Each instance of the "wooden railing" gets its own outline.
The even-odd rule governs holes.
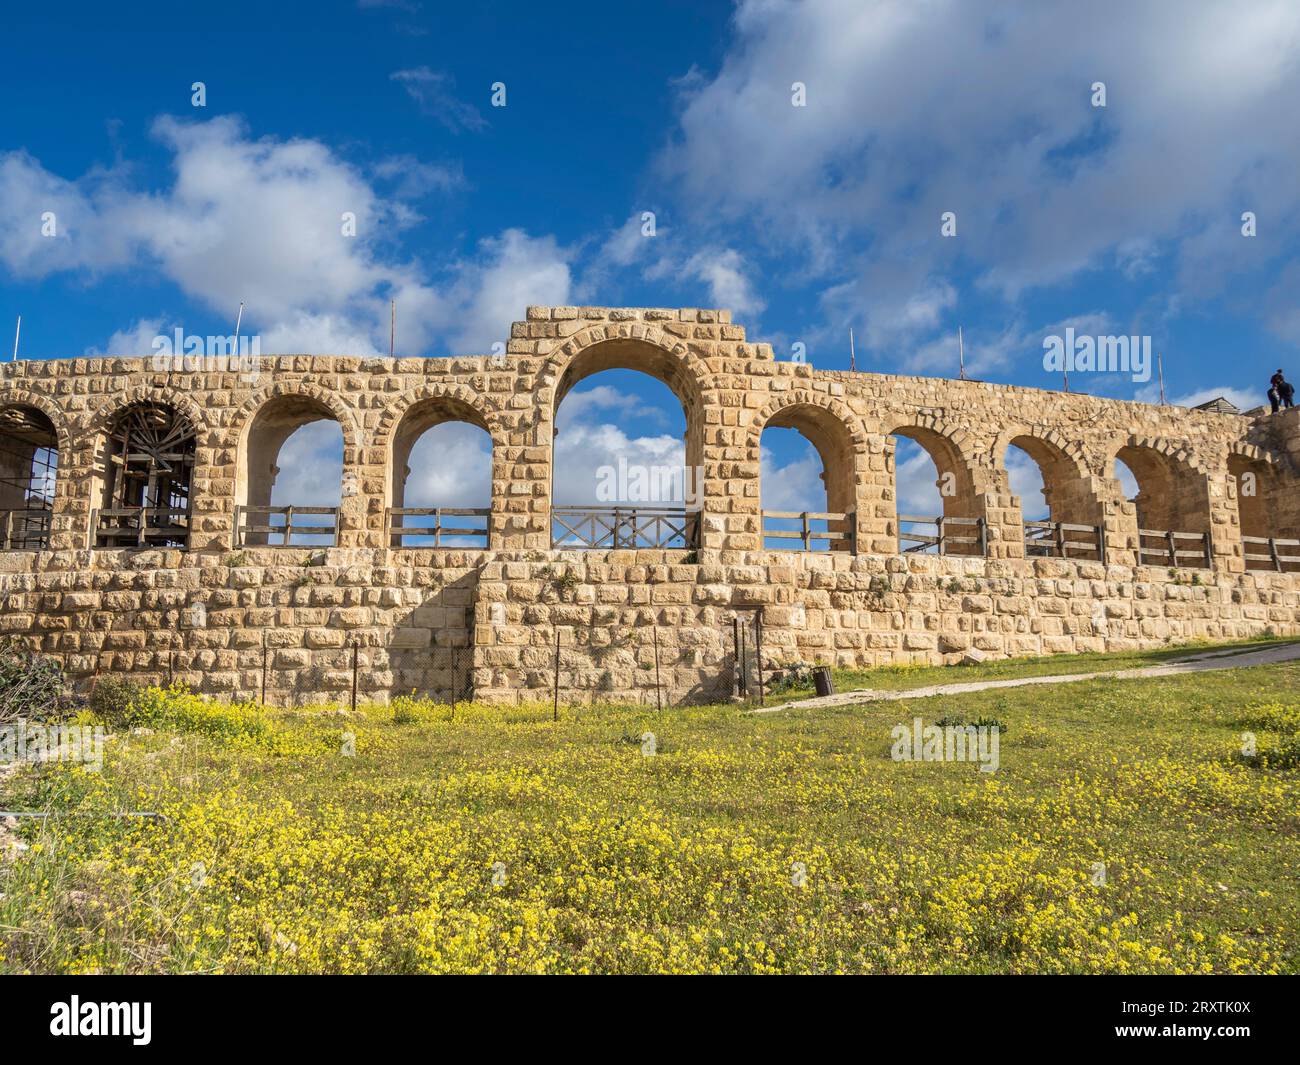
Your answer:
[[[855,529],[856,515],[851,513],[785,512],[784,511],[761,511],[764,545],[768,539],[800,541],[800,547],[787,548],[780,544],[776,544],[776,549],[812,551],[815,542],[828,542],[830,550],[842,550],[853,551],[855,547]],[[769,521],[798,521],[800,526],[797,530],[789,529],[769,528]],[[812,527],[814,522],[824,524],[824,528],[820,529]]]
[[[51,509],[39,508],[0,511],[0,549],[11,550],[39,550],[48,547],[52,513]]]
[[[1212,541],[1210,532],[1196,533],[1139,529],[1139,542],[1138,561],[1139,565],[1161,565],[1173,567],[1212,568]],[[1197,545],[1191,549],[1183,549],[1180,545],[1191,543]]]
[[[288,547],[293,546],[337,546],[339,511],[338,507],[310,506],[259,506],[241,505],[236,507],[235,547],[260,546]],[[330,522],[294,522],[295,517],[328,516]],[[330,544],[321,544],[313,541],[328,536]],[[265,518],[265,524],[253,524],[251,518]],[[279,543],[273,543],[271,537],[280,537]],[[283,523],[275,523],[275,518],[283,518]],[[299,537],[299,542],[295,544],[293,537]],[[314,542],[302,543],[303,538]]]
[[[1047,521],[1024,521],[1024,540],[1026,557],[1037,557],[1080,558],[1105,562],[1105,548],[1104,525],[1084,525]]]
[[[422,546],[443,547],[442,537],[457,537],[472,538],[475,542],[465,547],[486,549],[488,545],[488,531],[486,525],[492,511],[487,508],[389,508],[386,513],[386,541],[391,547]],[[485,522],[484,527],[450,527],[443,524],[444,517],[482,517]],[[432,544],[410,544],[406,542],[408,538],[430,538],[434,539]],[[432,522],[416,523],[405,519],[432,517]]]
[[[1247,569],[1272,569],[1278,572],[1289,572],[1288,567],[1300,568],[1300,539],[1289,539],[1242,536],[1244,557]],[[1262,547],[1266,549],[1265,553],[1251,552],[1251,547]]]
[[[622,548],[699,548],[699,512],[682,508],[625,507],[613,506],[599,507],[560,506],[552,508],[552,543],[555,548],[603,549]]]
[[[898,519],[899,526],[898,539],[902,553],[932,552],[942,555],[949,554],[986,556],[988,547],[987,525],[984,518],[940,517],[913,516],[899,514]],[[934,526],[934,534],[920,532],[915,529],[904,529],[904,524],[927,526]],[[952,528],[973,531],[974,535],[954,535]]]
[[[99,547],[187,547],[189,538],[189,508],[157,507],[125,507],[121,508],[101,508],[92,513],[92,543]]]

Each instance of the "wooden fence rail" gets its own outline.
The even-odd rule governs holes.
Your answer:
[[[386,513],[386,541],[391,547],[422,546],[428,545],[408,545],[405,540],[409,537],[433,537],[433,547],[443,547],[442,538],[446,536],[473,538],[476,542],[470,547],[487,549],[489,533],[486,524],[491,514],[490,508],[389,508]],[[445,517],[480,517],[485,519],[485,527],[450,527],[442,523]],[[409,518],[431,518],[433,522],[415,523],[405,520]]]
[[[800,541],[802,551],[811,551],[815,542],[828,542],[831,550],[855,551],[856,513],[788,512],[763,510],[761,514],[764,541],[771,539]],[[800,528],[796,530],[768,528],[769,521],[800,521]],[[811,525],[815,522],[825,522],[825,529],[816,529]],[[776,549],[787,549],[778,544]]]
[[[1024,541],[1026,557],[1044,557],[1077,558],[1089,556],[1088,560],[1105,561],[1105,538],[1103,525],[1087,525],[1048,521],[1024,521]],[[1072,534],[1083,534],[1081,538]]]
[[[555,548],[603,549],[620,548],[699,548],[699,511],[670,507],[577,506],[558,506],[552,508],[552,543]]]
[[[52,510],[44,508],[0,510],[0,549],[11,550],[39,550],[48,547],[51,526]]]
[[[1300,550],[1294,550],[1284,554],[1284,550],[1300,548],[1300,539],[1271,538],[1242,536],[1243,550],[1247,569],[1272,569],[1278,572],[1288,572],[1287,566],[1300,567]],[[1267,549],[1267,553],[1252,553],[1250,548],[1263,546]],[[1252,563],[1262,563],[1262,565],[1252,565]]]
[[[258,546],[338,546],[339,508],[319,506],[261,506],[241,505],[236,507],[235,547]],[[293,545],[294,535],[301,537],[329,537],[330,544]],[[294,524],[295,516],[322,516],[330,516],[329,524],[319,523]],[[253,524],[249,518],[260,517],[267,519],[266,524]],[[250,542],[250,537],[266,537],[265,543]],[[283,516],[284,524],[275,524],[271,519]],[[281,536],[280,543],[271,543],[271,536]]]
[[[190,517],[188,508],[140,506],[96,509],[92,514],[91,541],[94,546],[107,547],[188,546]]]
[[[1171,567],[1212,568],[1212,540],[1210,532],[1198,533],[1139,529],[1139,543],[1138,562],[1142,565],[1167,565]],[[1192,543],[1197,545],[1194,549],[1188,550],[1181,549],[1179,544]],[[1147,541],[1156,541],[1151,546]]]
[[[898,514],[899,527],[898,538],[900,547],[903,553],[925,552],[933,548],[936,554],[988,555],[987,525],[985,519],[941,516],[935,517]],[[903,529],[904,524],[935,526],[935,534],[922,533],[911,529]],[[976,535],[954,535],[949,530],[954,527],[973,528]],[[966,547],[975,547],[973,551],[961,550]],[[957,546],[960,550],[952,551],[952,546]]]

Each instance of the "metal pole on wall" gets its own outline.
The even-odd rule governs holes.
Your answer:
[[[740,624],[738,614],[733,619],[733,694],[740,695],[741,691],[742,678],[740,664],[741,647],[740,638]]]
[[[560,664],[560,632],[557,625],[555,628],[555,647],[554,670],[553,697],[553,720],[558,721],[558,688]]]
[[[261,704],[265,707],[267,698],[268,658],[268,650],[266,642],[266,635],[264,630],[262,639],[263,645],[262,667],[261,674]]]
[[[351,700],[351,710],[355,713],[357,706],[358,683],[359,667],[359,640],[354,640],[352,647],[352,677]]]
[[[756,613],[755,620],[756,663],[758,682],[758,690],[760,706],[764,705],[765,692],[763,668],[762,634],[763,628],[763,609],[761,606]]]
[[[662,712],[662,695],[661,691],[659,649],[657,637],[657,626],[653,626],[652,631],[654,647],[655,678],[657,710]]]

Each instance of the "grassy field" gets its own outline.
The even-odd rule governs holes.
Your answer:
[[[152,692],[131,714],[148,732],[120,727],[101,773],[53,765],[9,775],[0,785],[0,806],[63,812],[43,825],[28,820],[0,843],[0,972],[1296,972],[1300,967],[1300,779],[1292,740],[1300,723],[1300,663],[1170,678],[1073,684],[750,717],[734,706],[664,711],[622,708],[520,708],[407,704],[357,714],[222,707],[183,693]],[[954,762],[894,762],[890,728],[913,719],[993,718],[1005,724],[997,773]],[[1050,670],[1032,662],[946,671],[891,671],[911,685]],[[1051,666],[1116,669],[1114,656],[1078,656]],[[1267,757],[1245,763],[1239,753],[1248,730]],[[165,821],[106,816],[136,810],[159,811]],[[1166,655],[1124,656],[1121,665],[1147,664]],[[882,688],[879,671],[860,683]]]

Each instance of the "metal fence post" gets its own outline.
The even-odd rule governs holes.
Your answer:
[[[733,679],[732,688],[733,694],[740,695],[741,673],[739,667],[740,639],[740,625],[738,615],[733,615],[733,648],[732,665]]]
[[[560,667],[560,631],[558,626],[555,626],[555,645],[554,668],[553,693],[553,720],[558,722],[558,690]]]
[[[765,705],[765,688],[763,666],[762,631],[763,627],[763,608],[760,606],[755,616],[756,663],[758,682],[758,691],[760,707]]]
[[[359,649],[360,643],[359,639],[355,638],[352,647],[352,677],[351,700],[351,710],[355,713],[357,705],[359,667]]]
[[[659,648],[657,636],[657,625],[652,627],[654,650],[655,683],[657,710],[662,712],[662,694],[661,690]]]

